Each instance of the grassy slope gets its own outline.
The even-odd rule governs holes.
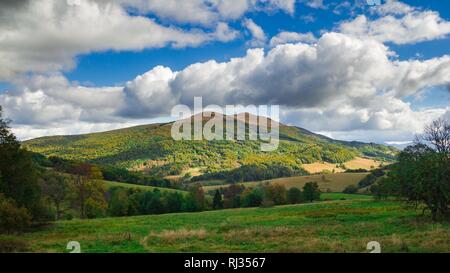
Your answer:
[[[450,231],[448,223],[434,224],[426,218],[420,217],[416,211],[406,209],[395,202],[378,202],[367,200],[347,200],[278,207],[265,209],[257,208],[188,213],[87,220],[76,220],[59,222],[54,225],[22,236],[32,247],[32,251],[47,252],[64,252],[68,241],[75,240],[80,242],[82,252],[367,252],[366,243],[374,240],[381,242],[382,252],[450,252]]]
[[[117,187],[139,189],[146,191],[152,191],[156,189],[161,190],[159,191],[176,192],[185,193],[186,191],[179,190],[175,189],[160,187],[152,186],[142,185],[127,183],[113,181],[103,180],[96,180],[102,182],[103,182],[107,189],[111,188],[112,187]],[[55,173],[74,179],[77,179],[73,175],[65,173],[59,172],[55,172]]]
[[[371,170],[380,167],[382,162],[373,159],[358,157],[343,163],[346,169],[354,170],[359,169]],[[302,166],[306,171],[312,174],[321,173],[325,171],[338,173],[339,172],[345,172],[345,169],[341,168],[336,164],[324,162],[315,162],[317,163],[303,164]]]
[[[317,182],[319,186],[322,191],[341,192],[349,185],[355,185],[365,177],[369,173],[337,173],[333,174],[315,175],[302,176],[283,178],[274,179],[265,181],[261,181],[266,182],[279,184],[283,185],[288,189],[292,187],[296,187],[300,189],[308,182]],[[218,189],[222,187],[226,187],[229,185],[215,185],[211,186],[204,186],[203,188],[205,192]],[[248,187],[257,186],[260,182],[246,182],[244,183],[240,183]]]
[[[118,182],[102,180],[105,184],[107,188],[116,187],[130,188],[135,189],[139,189],[147,191],[152,191],[156,189],[161,190],[159,191],[176,192],[185,193],[185,191],[167,188],[150,186],[143,185],[139,185],[127,183]]]

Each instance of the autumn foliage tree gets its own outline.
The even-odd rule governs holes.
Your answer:
[[[98,216],[102,216],[107,208],[107,204],[105,197],[106,190],[103,182],[95,179],[101,179],[101,171],[96,167],[82,162],[73,168],[72,172],[76,177],[72,184],[74,197],[73,199],[73,203],[79,210],[81,218],[93,218]]]

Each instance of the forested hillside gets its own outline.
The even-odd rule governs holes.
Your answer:
[[[234,169],[244,165],[282,165],[295,170],[300,169],[302,164],[322,161],[340,164],[358,156],[373,157],[382,160],[391,160],[396,152],[395,148],[374,144],[338,141],[313,133],[301,128],[280,124],[280,144],[278,150],[271,152],[261,152],[259,141],[177,141],[173,140],[170,133],[172,123],[146,125],[99,133],[71,136],[57,136],[45,137],[27,141],[22,144],[28,149],[49,156],[55,156],[66,159],[82,161],[103,165],[110,165],[138,170],[143,170],[163,175],[178,174],[190,168],[199,168],[205,173],[212,173],[220,171]]]

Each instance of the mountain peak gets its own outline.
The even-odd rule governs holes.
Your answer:
[[[211,111],[205,111],[195,114],[188,118],[182,119],[180,120],[189,120],[193,121],[194,118],[199,118],[204,122],[208,121],[213,118],[218,117],[216,118],[221,118],[225,121],[228,117],[233,117],[231,118],[235,121],[242,122],[246,124],[254,125],[258,125],[258,122],[266,118],[268,126],[271,126],[276,124],[278,125],[282,125],[282,124],[268,117],[255,115],[251,113],[247,112],[241,112],[236,114],[228,115],[219,112]]]

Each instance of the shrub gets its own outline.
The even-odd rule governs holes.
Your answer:
[[[289,204],[296,204],[300,203],[302,198],[302,194],[300,189],[294,187],[294,188],[289,189],[287,193],[287,200]]]
[[[31,224],[31,217],[29,214],[27,209],[23,207],[19,208],[13,200],[9,198],[5,198],[3,194],[0,194],[0,232],[6,233],[21,232]]]
[[[0,253],[9,253],[20,252],[24,252],[28,251],[29,247],[26,241],[23,240],[18,238],[12,237],[0,237]]]
[[[358,189],[355,185],[350,185],[346,187],[343,191],[343,193],[349,194],[353,194],[357,193]]]
[[[107,208],[107,204],[105,200],[103,199],[89,198],[86,200],[85,209],[86,217],[90,219],[102,217],[104,217],[106,213]]]

